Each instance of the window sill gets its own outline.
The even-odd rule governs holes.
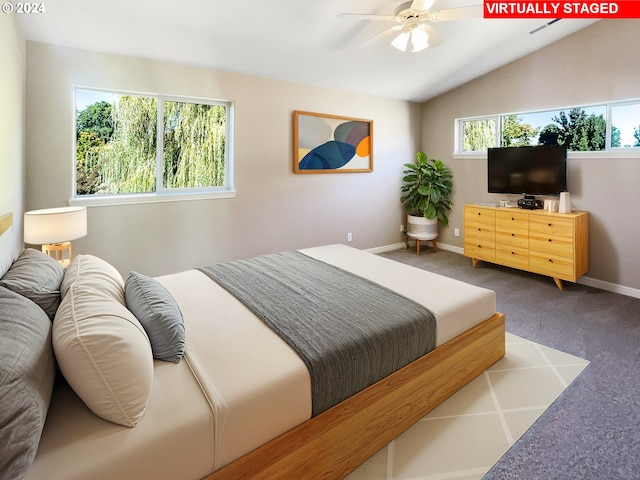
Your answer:
[[[186,201],[215,199],[228,198],[233,198],[236,194],[236,190],[227,190],[223,191],[190,193],[160,194],[153,193],[149,194],[128,194],[106,195],[91,195],[71,198],[68,205],[89,206],[101,206],[124,205]]]
[[[567,152],[567,159],[585,159],[589,158],[593,159],[622,158],[627,158],[631,159],[640,158],[640,148],[621,148],[619,149],[604,151],[573,151]],[[486,150],[481,152],[463,152],[465,153],[455,152],[452,155],[453,159],[461,160],[472,159],[487,159],[487,154]]]
[[[487,155],[487,151],[483,151],[481,152],[454,152],[452,155],[453,159],[486,159]]]

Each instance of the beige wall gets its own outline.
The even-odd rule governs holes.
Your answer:
[[[608,20],[599,22],[543,49],[425,103],[422,112],[422,147],[430,156],[444,160],[454,171],[454,209],[450,217],[450,227],[441,233],[441,242],[458,247],[463,247],[463,237],[453,237],[454,227],[462,228],[462,208],[465,203],[500,200],[504,197],[487,194],[486,159],[452,159],[454,118],[501,113],[520,112],[636,98],[640,98],[640,57],[633,52],[639,38],[640,20]],[[636,202],[640,187],[640,158],[614,158],[603,155],[596,158],[568,159],[569,188],[574,209],[590,211],[590,266],[587,281],[602,282],[640,291],[640,255],[637,244],[640,233],[640,216],[636,210]]]
[[[235,104],[235,198],[123,206],[89,207],[89,236],[74,242],[74,251],[91,253],[109,260],[124,274],[131,270],[157,275],[220,261],[281,250],[333,243],[346,243],[348,231],[353,234],[353,246],[361,249],[399,243],[402,212],[399,202],[402,163],[412,161],[419,144],[420,105],[406,102],[174,64],[85,51],[27,42],[27,196],[29,209],[66,205],[70,197],[74,150],[72,95],[74,85],[233,100]],[[294,175],[292,165],[292,110],[301,110],[372,119],[374,123],[374,173]]]
[[[72,89],[74,84],[136,91],[228,99],[236,102],[235,173],[237,198],[111,207],[90,207],[88,236],[73,243],[76,252],[90,252],[112,261],[123,273],[133,269],[156,275],[209,263],[279,250],[346,241],[346,232],[352,232],[356,248],[372,248],[400,242],[399,225],[405,220],[398,201],[402,163],[413,161],[416,149],[448,162],[455,174],[454,209],[450,216],[450,227],[441,231],[440,242],[462,248],[462,237],[453,237],[453,228],[462,228],[462,204],[500,198],[486,193],[486,159],[452,159],[454,118],[478,115],[544,109],[640,97],[640,61],[631,48],[637,41],[638,20],[601,22],[496,71],[425,103],[422,107],[405,102],[187,66],[63,48],[26,42],[27,209],[66,205],[72,189],[73,147]],[[640,172],[640,159],[602,157],[569,160],[569,185],[574,207],[591,212],[591,266],[587,279],[640,290],[639,256],[635,244],[640,228],[633,206]],[[296,109],[374,119],[374,172],[369,174],[293,175],[291,164],[291,112]],[[0,71],[0,81],[12,87],[1,91],[11,109],[3,110],[0,133],[11,138],[0,147],[11,150],[2,157],[2,167],[11,171],[0,177],[1,195],[9,195],[13,204],[4,209],[23,210],[19,178],[23,169],[22,122],[12,121],[24,115],[19,105],[26,95],[19,79],[24,78],[24,44],[12,17],[3,16],[2,43],[11,46],[0,53],[16,69]]]
[[[23,216],[25,201],[24,184],[25,166],[24,139],[25,117],[25,89],[24,85],[25,73],[25,43],[14,15],[1,14],[0,19],[0,77],[0,216],[11,211],[14,216],[14,227],[0,237],[0,276],[5,272],[22,248]]]

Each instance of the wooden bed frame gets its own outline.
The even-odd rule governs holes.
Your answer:
[[[273,440],[208,476],[204,480],[277,479],[341,479],[454,393],[505,355],[505,316],[497,312],[494,316],[361,392]]]

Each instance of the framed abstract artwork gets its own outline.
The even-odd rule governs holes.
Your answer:
[[[335,173],[368,172],[373,171],[373,121],[369,120],[301,111],[293,111],[294,135],[294,173]]]

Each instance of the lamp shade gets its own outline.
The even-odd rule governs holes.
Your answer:
[[[87,214],[86,207],[62,207],[29,211],[24,214],[24,241],[28,244],[51,244],[69,241],[86,236],[87,232]]]

